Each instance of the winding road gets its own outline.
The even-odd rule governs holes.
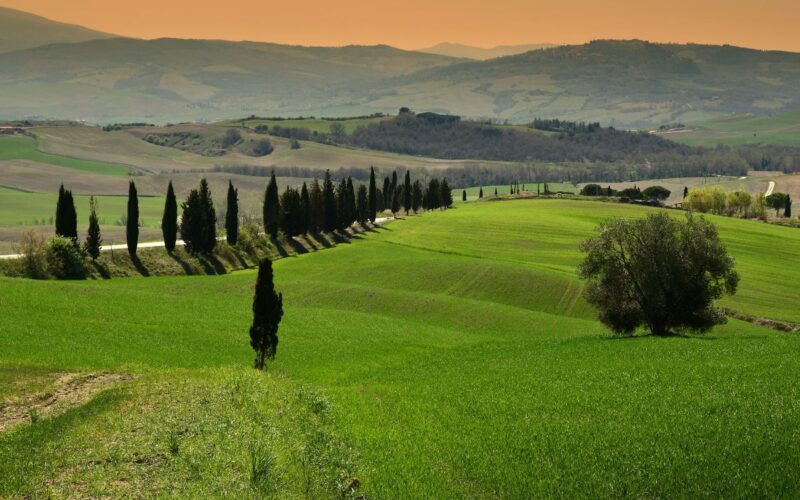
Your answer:
[[[772,194],[776,184],[774,181],[769,181],[769,184],[764,196],[769,196]]]

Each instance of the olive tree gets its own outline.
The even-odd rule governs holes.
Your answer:
[[[664,336],[683,331],[706,332],[715,325],[725,323],[726,317],[722,311],[714,307],[714,301],[722,297],[724,293],[734,294],[740,278],[734,269],[734,259],[728,255],[714,225],[703,218],[687,213],[685,221],[675,220],[663,212],[634,220],[616,219],[600,224],[599,235],[584,242],[580,249],[587,254],[579,268],[580,276],[588,281],[584,294],[588,302],[598,308],[600,320],[619,335],[630,335],[640,326],[645,325],[653,335]]]

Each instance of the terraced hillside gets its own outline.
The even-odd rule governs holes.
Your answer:
[[[78,491],[91,496],[148,495],[333,496],[366,494],[373,497],[684,496],[794,496],[800,489],[800,410],[797,406],[800,337],[733,320],[702,337],[612,339],[582,298],[575,268],[580,256],[577,246],[604,217],[641,217],[648,209],[616,204],[559,200],[466,203],[453,210],[400,219],[347,245],[276,262],[276,285],[284,294],[285,313],[276,363],[265,376],[252,373],[247,333],[255,274],[249,271],[218,277],[134,279],[73,283],[0,279],[5,334],[0,339],[0,377],[18,388],[2,397],[60,386],[60,372],[111,373],[134,377],[75,409],[38,416],[0,435],[0,496],[46,496]],[[800,322],[800,299],[796,292],[800,235],[796,230],[714,216],[742,277],[740,292],[724,305],[751,315]]]

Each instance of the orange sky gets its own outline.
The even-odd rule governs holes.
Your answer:
[[[385,43],[404,48],[422,48],[445,40],[483,46],[539,42],[578,43],[597,38],[639,38],[661,42],[727,43],[751,47],[800,51],[800,0],[468,0],[135,0],[0,0],[0,5],[31,12],[58,20],[123,35],[146,38],[163,37],[241,39],[308,45],[372,44]]]

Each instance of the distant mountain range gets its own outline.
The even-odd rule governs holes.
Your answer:
[[[555,47],[555,44],[548,44],[544,43],[540,44],[504,45],[489,48],[485,48],[455,43],[444,42],[425,49],[419,49],[420,52],[442,55],[459,58],[478,60],[485,60],[524,53],[529,51]]]
[[[402,50],[388,46],[308,47],[265,43],[167,39],[144,40],[120,38],[0,8],[0,115],[0,117],[0,119],[37,118],[73,119],[99,123],[141,121],[160,123],[245,116],[345,116],[397,111],[399,107],[524,123],[537,117],[595,121],[620,127],[642,127],[678,122],[686,123],[737,113],[768,114],[800,108],[800,53],[762,51],[726,46],[656,44],[640,41],[597,41],[583,45],[556,47],[486,60],[469,60],[464,57]]]

